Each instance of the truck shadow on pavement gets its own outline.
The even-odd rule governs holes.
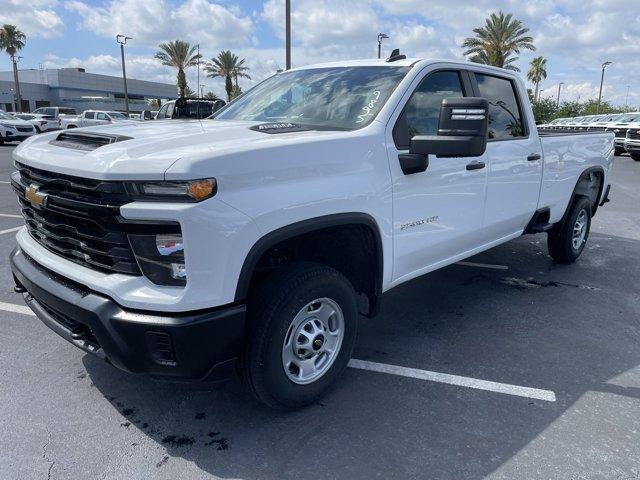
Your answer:
[[[158,454],[155,478],[161,478],[165,466],[180,459],[195,463],[203,471],[223,478],[262,479],[300,478],[312,475],[317,478],[482,478],[494,472],[493,478],[522,478],[522,474],[504,473],[498,470],[534,441],[589,392],[600,392],[635,400],[640,399],[640,295],[640,241],[594,234],[580,262],[570,266],[554,265],[546,255],[545,236],[522,237],[469,260],[478,263],[509,266],[508,270],[454,265],[394,289],[385,299],[381,313],[376,319],[362,319],[354,358],[555,391],[557,402],[548,402],[395,376],[350,369],[327,398],[297,413],[274,413],[253,402],[235,379],[218,388],[170,383],[124,374],[91,356],[82,359],[93,384],[123,417],[121,428],[140,431],[167,451]],[[637,368],[630,381],[616,382],[611,379]],[[638,428],[639,418],[629,418],[629,428]],[[587,431],[590,427],[577,421],[575,429]]]

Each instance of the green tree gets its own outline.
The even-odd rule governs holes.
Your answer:
[[[197,46],[191,46],[188,42],[180,40],[176,40],[167,43],[163,43],[159,45],[160,50],[155,54],[155,58],[161,61],[163,65],[169,66],[177,69],[177,86],[181,97],[185,97],[186,89],[188,88],[186,79],[185,70],[190,67],[196,66],[202,57],[197,52]]]
[[[18,29],[15,25],[5,24],[0,29],[0,49],[5,50],[10,57],[13,65],[14,83],[17,111],[22,113],[22,106],[17,64],[16,53],[24,48],[26,41],[26,35]]]
[[[216,100],[221,99],[213,92],[210,91],[206,93],[203,98],[209,100]]]
[[[157,99],[149,99],[147,101],[151,110],[158,110],[160,107],[160,101]]]
[[[556,99],[547,98],[546,99],[542,99],[532,104],[533,111],[535,120],[537,124],[547,123],[556,118],[558,118],[557,112],[558,108],[556,104]]]
[[[208,77],[215,78],[217,77],[224,78],[228,102],[233,98],[234,84],[235,79],[235,87],[238,88],[238,77],[251,78],[246,72],[250,69],[244,65],[245,59],[240,60],[239,57],[228,50],[224,50],[219,53],[217,57],[211,59],[206,65],[204,69]]]
[[[231,93],[231,98],[232,100],[239,96],[243,93],[242,88],[238,85],[234,85],[234,86]]]
[[[182,95],[181,94],[182,97],[191,98],[197,97],[197,93],[191,89],[188,84],[185,84],[184,91]]]
[[[513,18],[512,14],[506,14],[501,11],[497,14],[493,13],[487,18],[484,26],[473,29],[475,36],[466,38],[461,47],[466,49],[464,53],[473,62],[491,65],[515,71],[520,71],[513,63],[519,59],[513,54],[519,54],[522,49],[535,50],[533,37],[527,35],[529,31],[519,20]]]
[[[546,69],[547,59],[541,56],[540,56],[533,59],[530,64],[530,68],[527,74],[527,79],[532,82],[535,86],[534,97],[534,102],[537,102],[539,99],[539,84],[547,78],[547,71]]]

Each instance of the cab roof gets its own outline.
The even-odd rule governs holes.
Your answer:
[[[368,59],[346,60],[329,62],[307,65],[290,69],[289,71],[297,71],[309,69],[324,68],[349,67],[368,67],[372,66],[385,67],[411,67],[418,64],[421,66],[437,63],[444,63],[456,65],[463,67],[472,67],[476,69],[492,70],[503,75],[508,74],[513,76],[514,72],[501,68],[483,64],[475,63],[469,61],[456,59],[433,59],[417,58],[413,57],[389,62],[385,59]]]

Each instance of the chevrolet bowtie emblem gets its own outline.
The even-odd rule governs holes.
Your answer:
[[[33,184],[25,189],[25,196],[28,201],[34,206],[43,206],[46,201],[48,194],[39,192],[39,187]]]

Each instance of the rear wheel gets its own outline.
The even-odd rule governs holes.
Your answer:
[[[270,275],[261,283],[249,304],[249,332],[241,364],[243,380],[257,400],[273,408],[283,410],[299,408],[315,401],[327,392],[346,367],[351,355],[355,341],[358,317],[357,296],[350,282],[339,272],[327,266],[305,262],[283,267]]]
[[[630,153],[631,156],[633,160],[640,162],[640,153]]]
[[[572,263],[580,256],[585,246],[589,235],[591,220],[591,205],[589,200],[585,197],[577,197],[574,201],[572,207],[564,221],[555,225],[553,229],[548,233],[548,239],[547,243],[550,256],[556,261],[560,263]]]

